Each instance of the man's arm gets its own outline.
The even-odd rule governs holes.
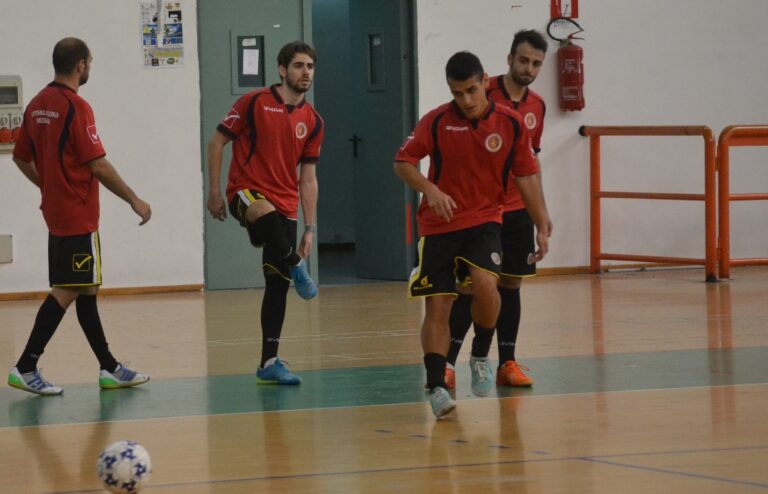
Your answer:
[[[14,157],[13,160],[16,164],[19,169],[30,181],[38,187],[40,187],[39,178],[37,171],[33,163],[24,161]]]
[[[226,217],[226,205],[221,192],[221,186],[220,177],[221,173],[224,147],[232,140],[227,136],[216,129],[208,143],[207,152],[207,156],[209,175],[209,193],[207,203],[208,210],[214,219],[223,221]]]
[[[550,222],[549,215],[545,203],[540,181],[537,174],[516,177],[516,183],[520,191],[528,211],[536,227],[536,238],[538,249],[535,255],[535,260],[538,261],[542,260],[548,252],[548,242],[550,234],[549,226]]]
[[[151,217],[151,210],[150,205],[138,197],[134,192],[123,180],[111,164],[106,158],[102,157],[87,163],[95,177],[108,189],[116,195],[128,203],[136,214],[140,216],[142,220],[139,225],[143,225],[149,221]]]
[[[316,174],[316,163],[302,163],[300,171],[299,191],[304,216],[304,220],[306,227],[299,245],[298,254],[302,257],[306,258],[310,253],[312,247],[314,235],[317,223],[317,214],[318,184]]]
[[[449,222],[453,217],[453,212],[457,207],[453,199],[448,195],[444,193],[433,183],[428,180],[416,167],[409,163],[400,161],[394,162],[394,172],[401,180],[415,190],[424,194],[428,205],[431,210],[440,217]]]

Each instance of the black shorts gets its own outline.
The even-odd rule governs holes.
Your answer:
[[[98,231],[86,234],[71,236],[57,236],[49,233],[48,252],[49,274],[49,283],[51,287],[76,287],[99,286],[102,282],[100,244]]]
[[[535,241],[534,224],[526,209],[504,212],[501,236],[503,254],[501,272],[502,276],[519,277],[517,278],[536,276],[536,262],[529,263],[529,259],[535,252]]]
[[[465,283],[469,275],[469,264],[499,277],[501,262],[501,245],[500,236],[501,224],[490,222],[459,231],[421,237],[419,245],[419,265],[412,271],[409,283],[411,297],[442,295],[454,295],[458,293],[456,287],[457,282]]]
[[[272,274],[278,274],[287,280],[291,281],[290,269],[285,263],[282,256],[284,253],[278,251],[271,245],[266,243],[246,220],[246,211],[250,205],[259,200],[266,200],[265,196],[256,190],[242,190],[237,193],[229,205],[229,210],[232,215],[248,233],[251,244],[258,248],[263,248],[262,259],[262,266],[265,276]],[[290,244],[295,251],[297,247],[297,220],[289,218],[277,212]]]

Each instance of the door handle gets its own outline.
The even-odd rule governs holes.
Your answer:
[[[355,134],[353,134],[353,136],[347,141],[352,142],[353,148],[353,158],[357,158],[358,156],[358,143],[360,143],[363,139]]]

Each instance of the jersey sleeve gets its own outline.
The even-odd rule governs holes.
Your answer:
[[[250,93],[240,97],[217,126],[217,130],[233,140],[240,134],[247,129],[249,124],[247,118],[250,103],[253,97]]]
[[[314,113],[315,117],[314,127],[306,141],[300,161],[302,163],[315,163],[319,161],[321,147],[324,137],[324,120],[316,113]]]
[[[85,101],[81,101],[76,107],[75,112],[70,128],[70,139],[73,145],[76,159],[78,163],[86,163],[105,156],[106,154],[99,137],[92,109]]]
[[[541,104],[542,106],[539,125],[536,128],[531,134],[531,144],[533,149],[536,154],[540,153],[541,149],[541,140],[543,133],[544,123],[544,119],[546,111],[546,107],[543,102]]]
[[[414,129],[399,149],[395,157],[395,161],[402,162],[406,162],[415,165],[417,165],[421,159],[430,154],[434,146],[434,141],[432,137],[432,124],[435,120],[434,115],[430,113],[424,117],[419,121]]]
[[[19,133],[13,148],[13,157],[21,161],[28,162],[28,163],[34,161],[34,150],[32,142],[26,128],[27,117],[25,114],[24,121],[19,129]]]
[[[515,126],[519,130],[515,140],[512,152],[514,156],[513,162],[511,170],[513,175],[518,176],[525,176],[535,174],[539,172],[539,168],[535,154],[531,144],[531,138],[526,127],[521,120],[517,120],[519,125]]]

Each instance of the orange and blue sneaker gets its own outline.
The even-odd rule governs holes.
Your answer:
[[[13,367],[10,372],[8,378],[8,384],[13,387],[32,393],[40,395],[59,395],[63,393],[63,389],[48,382],[42,376],[39,370],[35,370],[27,373],[20,373],[17,367]]]
[[[292,373],[288,369],[280,359],[275,357],[274,359],[270,359],[265,363],[265,367],[257,369],[257,379],[260,384],[298,385],[302,381],[300,377]]]
[[[456,385],[455,367],[447,362],[445,372],[445,376],[444,378],[447,389],[455,389]]]
[[[529,387],[533,385],[534,381],[522,371],[524,370],[530,371],[529,367],[523,366],[512,360],[508,360],[497,370],[496,381],[496,386],[521,387]]]

